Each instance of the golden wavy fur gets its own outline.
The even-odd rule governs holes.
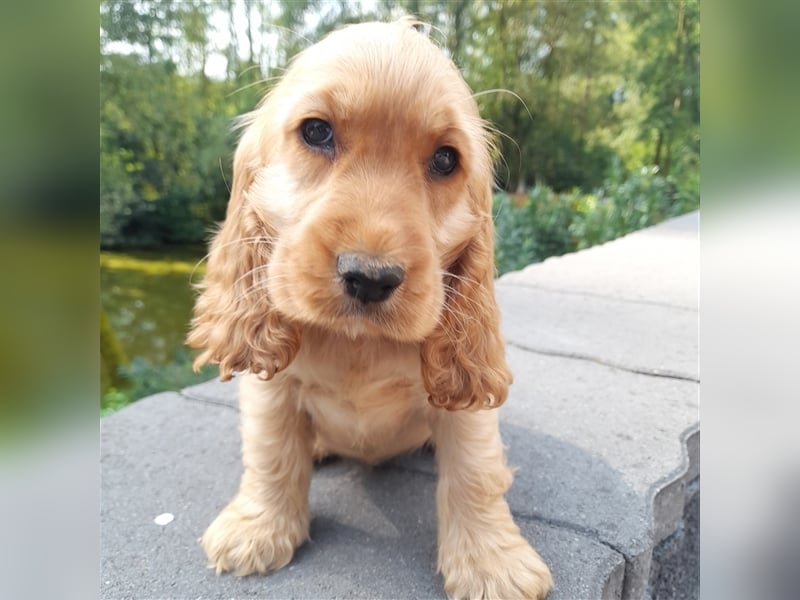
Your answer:
[[[499,436],[496,410],[505,401],[511,376],[506,364],[493,285],[492,166],[489,140],[471,93],[451,61],[407,20],[395,23],[354,25],[333,33],[296,57],[283,79],[245,121],[245,130],[234,157],[234,179],[226,220],[212,243],[207,272],[196,307],[188,344],[203,349],[196,364],[217,363],[224,381],[239,371],[244,470],[239,493],[203,535],[202,543],[216,572],[265,573],[286,565],[309,532],[308,494],[313,458],[333,453],[374,463],[429,442],[435,446],[438,468],[439,566],[448,595],[459,598],[544,598],[552,583],[548,569],[519,533],[503,497],[512,480]]]

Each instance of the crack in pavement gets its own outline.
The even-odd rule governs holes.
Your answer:
[[[522,282],[495,280],[496,287],[520,287],[538,290],[543,292],[567,295],[572,295],[585,297],[598,298],[626,303],[658,306],[676,310],[695,313],[699,312],[697,307],[692,307],[651,300],[622,297],[618,296],[593,292],[574,290],[566,290]]]
[[[667,370],[659,370],[635,367],[626,365],[587,354],[573,352],[531,347],[511,340],[505,340],[508,345],[521,350],[537,354],[591,362],[605,366],[633,373],[650,376],[664,378],[687,381],[698,383],[700,382],[699,378],[689,375]]]

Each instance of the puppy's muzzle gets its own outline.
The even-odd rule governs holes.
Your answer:
[[[385,262],[373,257],[357,253],[346,253],[337,256],[337,273],[341,279],[345,291],[349,296],[358,300],[364,304],[384,302],[403,283],[405,272],[401,266]]]

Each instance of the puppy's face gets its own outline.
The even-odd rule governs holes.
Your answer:
[[[245,191],[245,201],[256,218],[266,224],[273,244],[266,266],[266,292],[277,311],[292,320],[342,332],[350,336],[371,335],[406,341],[422,341],[435,328],[447,296],[444,277],[476,234],[488,211],[491,166],[486,137],[473,98],[454,66],[426,37],[406,25],[366,24],[336,32],[301,54],[255,114],[242,140],[244,167],[251,172],[251,180]]]

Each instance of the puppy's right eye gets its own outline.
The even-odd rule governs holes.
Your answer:
[[[310,118],[305,120],[301,124],[300,129],[304,142],[311,147],[320,149],[327,152],[333,151],[333,131],[331,125],[326,121],[316,118]]]

